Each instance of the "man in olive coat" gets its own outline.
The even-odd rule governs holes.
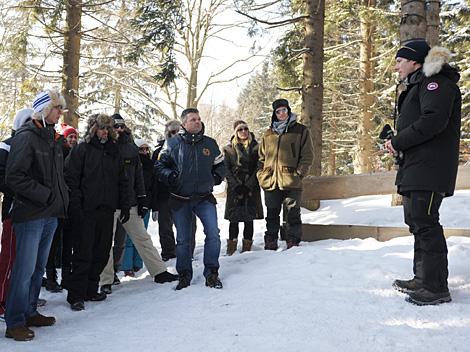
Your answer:
[[[413,271],[415,277],[410,280],[395,280],[393,285],[397,290],[409,294],[407,301],[420,305],[438,304],[451,301],[447,282],[448,274],[447,247],[442,227],[439,222],[439,208],[444,197],[453,195],[455,186],[458,165],[461,119],[461,94],[457,84],[460,76],[457,71],[448,64],[451,54],[446,48],[434,47],[430,50],[428,44],[423,40],[414,40],[406,44],[397,51],[395,68],[406,88],[399,96],[398,103],[397,135],[385,143],[389,153],[400,154],[399,168],[396,181],[399,193],[403,195],[404,215],[405,221],[415,238]]]
[[[277,241],[280,228],[280,215],[281,207],[284,207],[284,219],[286,219],[286,234],[287,248],[298,246],[301,239],[301,227],[300,204],[302,189],[302,179],[307,174],[313,159],[313,147],[310,133],[308,128],[298,122],[296,114],[292,113],[288,101],[284,99],[278,99],[272,103],[273,108],[272,121],[270,128],[265,132],[259,147],[259,169],[257,175],[259,183],[265,192],[265,201],[267,209],[265,240],[265,250],[275,250],[279,247]]]

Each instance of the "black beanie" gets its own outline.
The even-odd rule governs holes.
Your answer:
[[[291,114],[291,108],[290,108],[288,100],[284,99],[276,99],[272,104],[273,109],[272,118],[272,122],[275,121],[277,121],[276,110],[281,107],[286,107],[288,110],[288,114],[290,118]]]
[[[117,124],[124,124],[125,126],[125,122],[123,118],[119,113],[116,113],[111,116],[111,117],[114,121],[115,126]]]
[[[410,60],[415,61],[418,63],[424,63],[425,58],[430,50],[429,46],[425,40],[413,40],[403,45],[398,51],[395,58],[401,57]]]
[[[287,100],[285,99],[276,99],[272,104],[273,109],[275,112],[278,108],[283,107],[289,108],[289,104]]]

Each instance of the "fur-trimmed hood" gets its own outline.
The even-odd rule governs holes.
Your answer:
[[[447,49],[443,47],[436,46],[431,48],[428,54],[425,59],[423,66],[422,71],[426,77],[430,77],[436,74],[441,73],[448,77],[448,78],[454,82],[458,82],[460,78],[460,75],[456,69],[452,67],[448,64],[451,58],[451,52]]]
[[[96,135],[96,131],[100,128],[106,127],[108,131],[108,137],[114,140],[117,140],[117,134],[114,128],[114,121],[109,115],[103,114],[93,114],[89,119],[87,125],[86,133],[85,134],[84,139],[86,143],[90,143],[91,139]]]

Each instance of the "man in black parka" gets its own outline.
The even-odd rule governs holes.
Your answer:
[[[404,215],[406,223],[415,237],[413,270],[414,278],[410,280],[395,280],[393,286],[400,291],[410,294],[406,301],[420,305],[438,304],[451,301],[447,283],[448,273],[447,248],[442,226],[439,222],[439,208],[444,197],[453,195],[455,186],[458,165],[461,117],[461,94],[457,84],[460,76],[457,71],[448,64],[451,54],[446,48],[435,47],[430,50],[426,42],[422,40],[415,40],[408,43],[398,50],[396,57],[396,69],[406,88],[399,96],[398,105],[397,134],[385,143],[389,153],[400,153],[399,168],[396,179],[397,190],[403,197]]]
[[[98,292],[100,275],[107,262],[112,243],[114,215],[116,209],[121,209],[120,218],[122,224],[129,220],[130,214],[129,191],[129,180],[124,171],[118,146],[116,141],[117,137],[113,128],[114,122],[108,115],[98,114],[90,117],[84,140],[70,151],[65,164],[65,177],[70,190],[70,203],[69,212],[71,221],[78,230],[73,244],[72,271],[67,282],[67,300],[72,310],[77,311],[85,309],[84,300],[99,301],[106,299],[106,294]]]

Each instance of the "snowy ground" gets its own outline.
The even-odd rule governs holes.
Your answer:
[[[454,237],[449,239],[449,285],[454,302],[436,307],[417,307],[405,302],[405,296],[393,290],[390,285],[394,278],[410,278],[413,242],[411,236],[394,239],[387,242],[354,239],[346,241],[330,240],[308,243],[287,251],[268,252],[261,249],[265,221],[256,221],[255,226],[255,244],[253,252],[220,257],[223,290],[206,289],[202,275],[203,229],[198,225],[196,256],[194,263],[195,276],[191,286],[181,291],[174,291],[175,284],[155,285],[143,269],[135,279],[125,278],[105,302],[87,303],[85,312],[72,312],[65,300],[65,294],[41,293],[49,302],[42,312],[56,316],[58,322],[52,327],[35,329],[36,337],[32,342],[21,343],[0,337],[0,352],[91,351],[159,351],[183,352],[258,351],[468,351],[470,330],[470,238]],[[303,221],[313,223],[341,223],[403,226],[401,208],[389,208],[390,196],[370,196],[337,201],[324,201],[319,212],[303,212]],[[442,204],[442,224],[451,227],[470,227],[470,191],[462,191]],[[219,200],[219,213],[223,254],[228,234],[228,223],[223,220],[223,200]],[[169,261],[169,270],[174,271],[175,260]],[[157,234],[153,222],[150,233]],[[153,240],[158,246],[158,236]]]

